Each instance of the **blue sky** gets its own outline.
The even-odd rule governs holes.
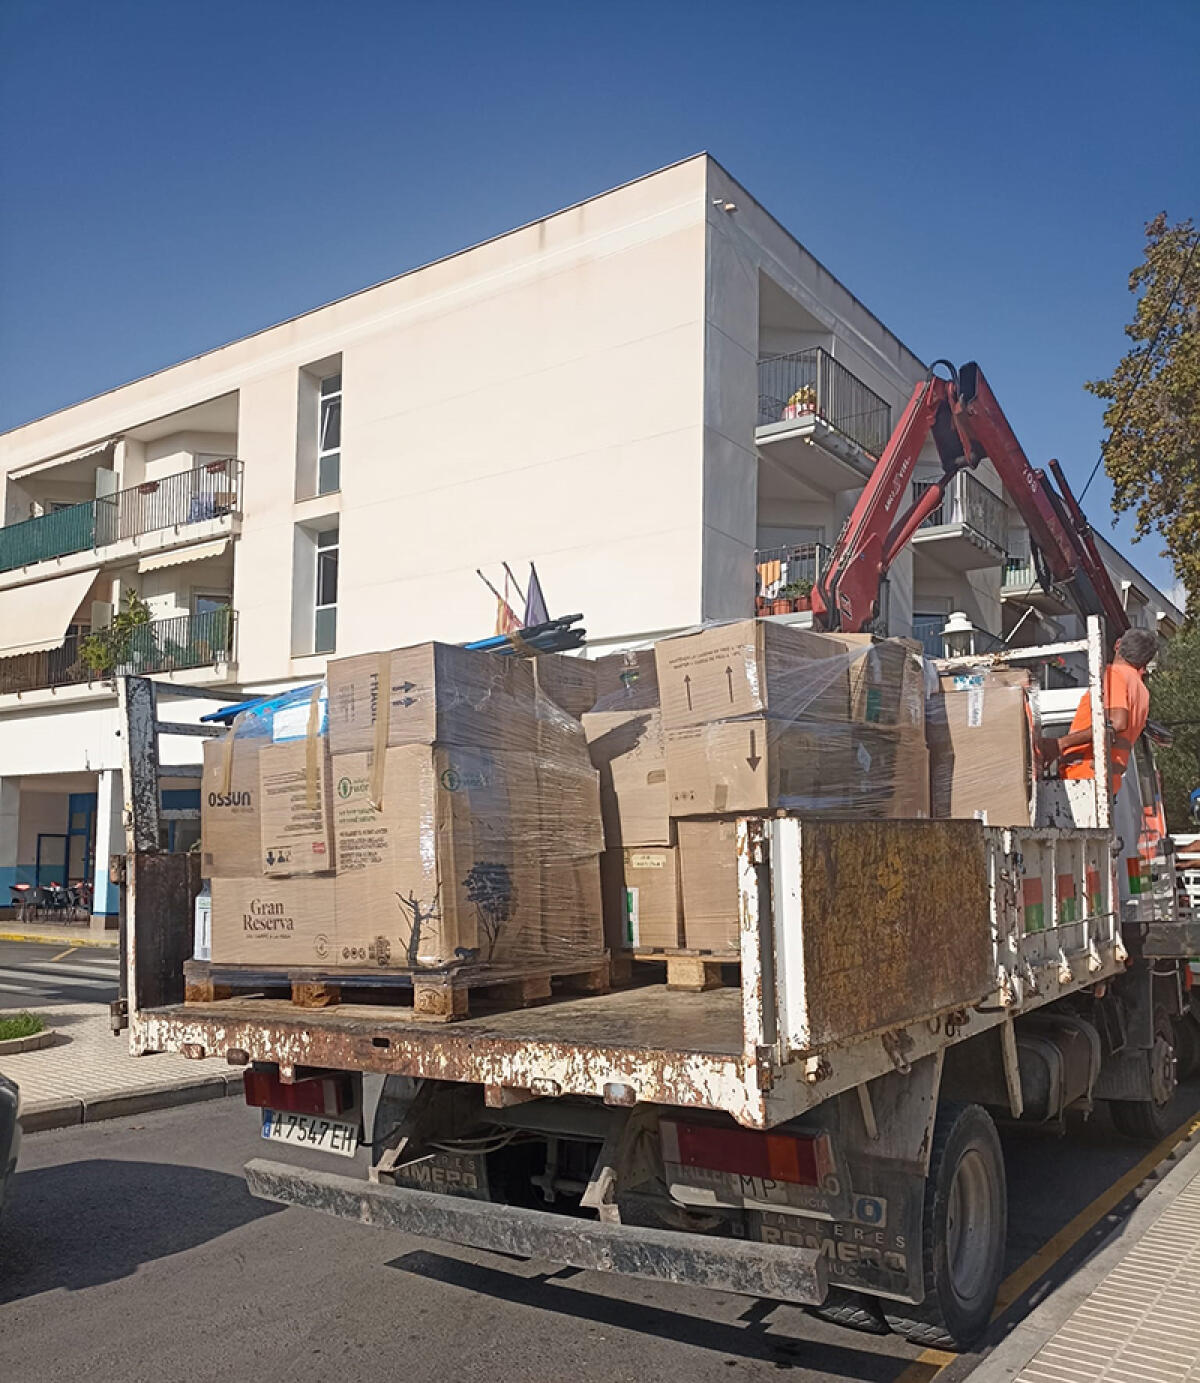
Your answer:
[[[1141,254],[1143,223],[1162,208],[1174,219],[1200,214],[1200,5],[1194,0],[1074,3],[652,3],[311,3],[307,0],[1,0],[0,18],[0,430],[62,406],[522,223],[706,148],[923,358],[979,359],[1034,463],[1056,454],[1080,486],[1096,458],[1102,406],[1081,388],[1118,359],[1132,307],[1125,276]],[[1164,587],[1172,581],[1154,538],[1130,548],[1130,522],[1112,531],[1103,474],[1087,495],[1092,519]]]

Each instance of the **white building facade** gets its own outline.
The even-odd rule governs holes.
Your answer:
[[[815,577],[924,365],[711,158],[700,155],[473,248],[0,435],[0,906],[12,885],[92,880],[97,923],[115,912],[106,859],[121,846],[114,673],[142,671],[173,687],[183,719],[223,696],[312,680],[329,657],[436,638],[456,643],[490,633],[496,606],[475,573],[535,562],[553,613],[584,612],[591,648],[600,652],[702,621],[749,615],[779,576]],[[932,639],[952,609],[997,637],[1012,628],[1019,527],[987,467],[961,478],[889,576],[884,617],[889,631]],[[1130,580],[1154,610],[1179,618],[1135,572]],[[197,791],[194,777],[163,783],[181,805]],[[187,848],[194,826],[177,822],[163,847]]]

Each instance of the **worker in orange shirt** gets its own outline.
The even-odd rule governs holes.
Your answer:
[[[1118,791],[1134,745],[1145,728],[1149,709],[1149,692],[1144,680],[1145,670],[1158,653],[1157,637],[1148,631],[1134,628],[1126,631],[1118,641],[1114,658],[1105,671],[1103,697],[1108,723],[1112,733],[1110,741],[1111,760],[1110,765],[1111,791],[1114,797]],[[1042,740],[1042,756],[1047,763],[1060,759],[1060,776],[1068,782],[1095,778],[1094,768],[1090,693],[1085,693],[1081,699],[1067,735],[1061,738]]]

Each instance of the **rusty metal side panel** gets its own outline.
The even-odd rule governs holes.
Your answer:
[[[799,1028],[792,1024],[792,1049],[813,1050],[980,1001],[995,985],[985,838],[981,824],[969,821],[892,821],[858,822],[806,820],[800,828],[799,940],[803,953],[804,993]]]
[[[194,940],[193,920],[195,899],[200,889],[200,855],[189,853],[138,853],[128,857],[126,922],[133,935],[126,937],[129,948],[130,1008],[136,1012],[146,1008],[182,1002],[184,995],[183,964],[191,957]]]

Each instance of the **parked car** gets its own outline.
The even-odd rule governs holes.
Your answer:
[[[15,1082],[0,1074],[0,1210],[2,1210],[9,1181],[15,1172],[21,1136],[21,1130],[19,1121],[20,1099],[18,1088]]]

